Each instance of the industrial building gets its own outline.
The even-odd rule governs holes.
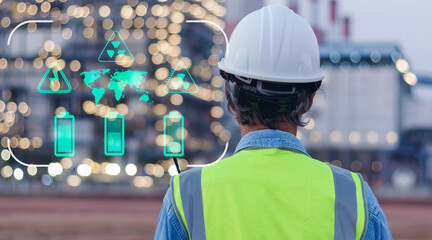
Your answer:
[[[42,186],[33,191],[89,191],[100,190],[164,192],[171,175],[176,173],[172,159],[163,155],[163,117],[174,109],[185,117],[185,153],[179,164],[184,170],[188,163],[203,164],[214,161],[222,154],[228,142],[227,156],[232,154],[240,137],[238,126],[223,105],[223,80],[218,74],[216,65],[224,53],[225,41],[220,31],[208,24],[185,22],[189,20],[209,20],[224,28],[228,35],[244,15],[274,1],[229,1],[217,0],[195,1],[142,1],[134,0],[97,2],[83,1],[78,5],[70,1],[46,1],[38,0],[33,3],[13,1],[0,1],[0,40],[4,47],[0,48],[0,138],[1,150],[0,177],[1,188],[7,191],[28,191],[35,186]],[[313,108],[304,118],[308,123],[305,128],[300,128],[298,136],[313,157],[363,174],[370,184],[377,187],[398,185],[399,179],[410,179],[410,184],[425,185],[430,181],[432,151],[430,145],[430,111],[424,111],[431,105],[425,101],[417,101],[418,96],[428,96],[418,85],[429,86],[431,81],[426,77],[418,77],[410,71],[409,63],[404,57],[401,50],[395,43],[356,43],[349,40],[349,18],[338,12],[336,1],[328,1],[328,23],[321,23],[320,17],[322,1],[311,1],[309,7],[312,26],[320,42],[321,65],[326,75],[321,89],[317,94]],[[125,88],[124,97],[117,101],[114,92],[107,92],[97,106],[91,90],[84,83],[81,73],[98,69],[127,69],[147,72],[145,90],[153,93],[152,104],[143,103],[134,89]],[[54,157],[54,117],[63,110],[75,115],[76,151],[74,157]],[[112,157],[104,155],[104,117],[114,110],[125,116],[125,155]],[[45,94],[37,91],[38,84],[52,62],[58,62],[71,84],[72,92],[65,94]],[[198,93],[165,93],[165,79],[181,60],[185,64],[199,88]],[[98,57],[115,29],[120,33],[134,57],[134,61],[125,63],[99,62]],[[49,168],[20,165],[7,152],[7,138],[16,157],[30,164],[50,164]],[[31,19],[42,20],[53,19],[53,23],[31,23],[18,28],[8,45],[9,34],[19,23]],[[284,1],[286,5],[301,14],[300,1]]]
[[[321,63],[326,76],[321,89],[317,94],[313,106],[306,119],[309,123],[300,130],[299,137],[315,158],[358,172],[362,172],[371,184],[384,184],[382,175],[377,175],[384,169],[388,169],[390,152],[398,148],[400,141],[400,136],[403,131],[402,120],[405,113],[402,102],[410,98],[410,87],[415,84],[410,77],[415,78],[414,73],[408,73],[407,62],[396,44],[361,44],[346,42],[340,43],[322,43],[320,47]]]

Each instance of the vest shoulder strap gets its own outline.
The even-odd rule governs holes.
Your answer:
[[[188,235],[188,239],[199,239],[206,240],[205,232],[204,217],[201,183],[201,176],[202,168],[195,168],[183,172],[173,177],[170,184],[172,193],[172,199],[174,210],[184,229],[186,234]]]
[[[358,173],[354,173],[342,168],[333,165],[329,165],[332,170],[335,190],[335,205],[334,212],[335,220],[334,239],[364,239],[367,228],[367,222],[368,214],[367,203],[363,185],[364,183],[362,176]]]

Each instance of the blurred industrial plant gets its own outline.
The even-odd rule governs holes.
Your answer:
[[[229,35],[242,16],[272,1],[238,1],[210,0],[178,1],[155,0],[145,1],[85,1],[45,0],[28,1],[0,0],[0,42],[0,137],[1,149],[0,193],[96,193],[100,192],[160,194],[166,190],[171,176],[177,173],[172,159],[163,156],[163,116],[173,110],[181,112],[185,119],[185,155],[180,160],[180,167],[185,170],[188,164],[204,164],[216,160],[223,153],[227,142],[229,147],[226,156],[232,154],[240,136],[237,124],[224,105],[224,80],[219,76],[217,64],[224,55],[226,43],[222,32],[210,24],[185,22],[188,20],[208,20],[222,27]],[[338,10],[338,2],[333,0],[326,3],[328,22],[320,22],[318,0],[311,0],[309,10],[310,22],[319,40],[322,67],[326,75],[322,89],[318,92],[311,112],[303,117],[309,122],[297,135],[313,157],[363,174],[371,186],[382,194],[392,196],[404,190],[413,190],[409,194],[422,194],[431,192],[427,188],[432,176],[432,125],[431,98],[427,98],[431,89],[432,78],[412,73],[408,59],[404,58],[402,49],[395,43],[354,42],[350,40],[350,18]],[[84,83],[80,72],[101,69],[128,69],[148,72],[145,83],[145,90],[154,93],[152,105],[139,100],[139,94],[127,87],[125,97],[116,102],[114,93],[106,93],[97,106],[91,91]],[[65,111],[75,115],[76,151],[74,157],[55,157],[53,153],[54,142],[54,116]],[[103,151],[104,117],[111,112],[118,112],[125,117],[125,154],[120,157],[106,157]],[[71,83],[72,91],[66,94],[42,94],[37,91],[37,86],[44,73],[53,61],[58,63]],[[180,61],[185,64],[198,86],[198,93],[165,93],[165,79]],[[98,62],[98,56],[115,29],[119,31],[134,57],[134,62]],[[53,20],[53,23],[30,23],[17,29],[9,45],[5,44],[11,32],[20,22],[31,20]],[[298,1],[286,1],[291,10],[298,11]],[[13,155],[30,166],[25,166],[15,161],[8,149],[8,138]],[[49,167],[35,167],[42,163]]]

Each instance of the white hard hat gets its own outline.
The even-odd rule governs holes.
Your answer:
[[[308,23],[301,17],[285,6],[279,5],[271,5],[262,8],[249,14],[240,21],[234,30],[229,41],[229,55],[224,58],[218,63],[218,67],[225,72],[249,78],[273,82],[288,83],[306,83],[320,81],[325,77],[320,67],[320,58],[316,36]]]

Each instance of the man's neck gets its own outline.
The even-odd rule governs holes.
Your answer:
[[[240,125],[241,131],[241,135],[242,137],[248,133],[251,132],[259,130],[270,129],[265,126],[260,124],[256,124],[258,125]],[[292,124],[284,124],[284,125],[279,127],[277,130],[288,132],[296,136],[297,130],[297,126]]]

